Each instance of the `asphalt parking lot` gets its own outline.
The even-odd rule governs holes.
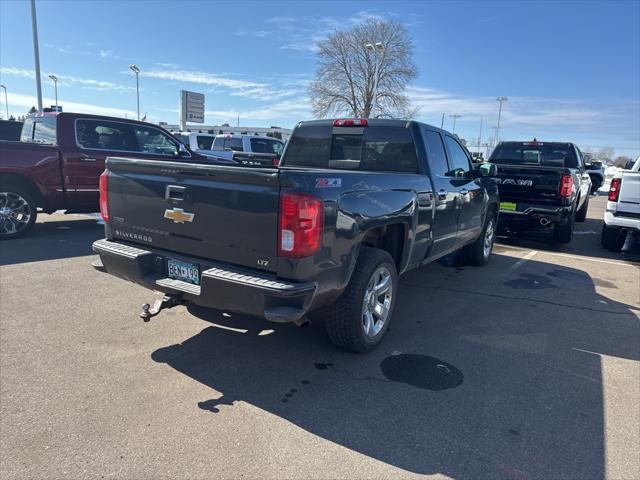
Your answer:
[[[346,353],[332,346],[318,323],[302,328],[253,319],[179,307],[162,313],[146,325],[137,318],[140,305],[155,298],[147,290],[92,270],[91,241],[102,237],[102,227],[86,216],[43,215],[28,238],[0,244],[0,443],[0,478],[395,478],[431,475],[443,478],[574,479],[640,479],[640,268],[638,262],[601,249],[599,239],[605,197],[592,197],[587,223],[577,224],[575,240],[568,246],[551,246],[542,241],[502,240],[486,268],[431,265],[402,277],[399,301],[391,330],[378,350],[365,356]]]

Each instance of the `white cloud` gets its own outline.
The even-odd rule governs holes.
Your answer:
[[[264,121],[285,123],[291,125],[298,121],[311,118],[310,103],[309,99],[305,97],[298,100],[289,100],[265,106],[263,108],[247,110],[209,110],[205,112],[206,116],[213,119],[216,122],[227,122],[236,120],[239,114],[241,123],[246,120],[259,121]]]
[[[59,103],[63,107],[64,111],[121,117],[127,116],[134,119],[136,115],[134,111],[126,109],[114,107],[108,107],[99,105],[76,102],[59,99]],[[8,92],[8,101],[11,112],[15,116],[24,114],[33,106],[37,105],[37,100],[35,96],[14,93]],[[55,98],[44,97],[42,103],[46,106],[55,104]]]
[[[193,71],[182,69],[172,69],[143,70],[140,76],[171,81],[192,83],[214,87],[221,87],[231,90],[230,95],[249,98],[257,100],[269,101],[292,96],[299,94],[299,90],[294,88],[286,89],[279,89],[271,87],[269,84],[237,79],[201,71]]]
[[[132,86],[128,86],[111,82],[92,79],[89,79],[55,73],[60,87],[67,86],[79,86],[80,88],[101,91],[130,92],[136,89]],[[35,79],[35,71],[12,67],[0,67],[0,74],[25,78]],[[43,81],[49,82],[48,75],[54,72],[41,72]]]
[[[120,57],[111,50],[102,50],[102,48],[99,52],[100,57],[103,58],[108,58],[119,59]]]

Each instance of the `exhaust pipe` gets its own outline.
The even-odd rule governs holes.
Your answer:
[[[542,226],[546,226],[550,224],[551,222],[545,217],[541,217],[539,221]]]

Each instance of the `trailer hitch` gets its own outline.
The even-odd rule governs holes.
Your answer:
[[[159,314],[162,310],[172,308],[179,305],[183,304],[183,301],[178,297],[171,295],[165,294],[161,299],[157,299],[152,306],[147,303],[142,305],[142,311],[139,316],[145,322],[149,322],[151,318]]]

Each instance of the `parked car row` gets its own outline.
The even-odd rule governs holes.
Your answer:
[[[399,290],[398,276],[421,265],[451,256],[480,267],[489,261],[496,234],[525,235],[532,229],[547,231],[555,242],[571,242],[575,223],[585,220],[593,184],[584,157],[575,144],[562,142],[500,142],[487,162],[477,163],[455,134],[415,121],[351,119],[322,120],[298,123],[285,147],[275,139],[245,135],[217,135],[194,151],[158,126],[132,120],[68,113],[44,113],[26,118],[20,141],[1,142],[0,238],[11,239],[27,233],[39,211],[93,212],[98,206],[105,223],[105,238],[92,246],[100,258],[94,268],[165,294],[163,298],[143,308],[141,318],[148,320],[166,308],[186,303],[262,317],[275,322],[304,323],[307,317],[322,317],[329,337],[336,344],[359,353],[375,349],[389,327]],[[638,163],[612,180],[602,242],[606,248],[617,249],[639,230]],[[271,160],[243,163],[238,154],[248,162],[262,154]]]

